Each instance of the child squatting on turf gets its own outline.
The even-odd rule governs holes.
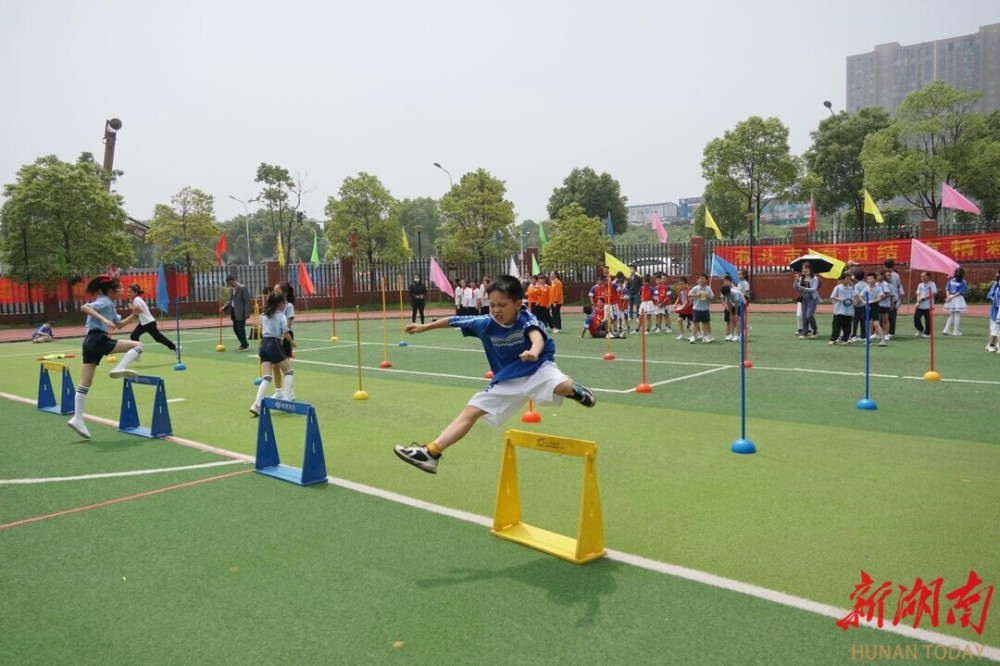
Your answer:
[[[563,397],[569,397],[588,407],[594,407],[596,398],[592,390],[575,382],[559,370],[554,361],[555,343],[545,334],[539,321],[520,306],[525,292],[519,280],[509,275],[501,275],[488,288],[489,315],[455,316],[425,324],[409,324],[405,330],[411,334],[449,327],[461,329],[463,335],[478,337],[481,341],[494,377],[486,388],[473,396],[462,411],[441,433],[435,440],[424,446],[394,446],[395,454],[404,461],[428,473],[436,473],[443,451],[466,435],[476,421],[483,417],[493,426],[498,427],[516,413],[529,398],[540,403],[560,403]]]
[[[85,323],[86,333],[82,346],[82,365],[80,382],[76,390],[74,415],[66,424],[85,440],[92,438],[83,420],[85,405],[96,370],[103,357],[115,353],[126,352],[109,374],[111,378],[134,378],[138,376],[137,372],[126,368],[143,353],[142,343],[131,340],[115,340],[109,335],[112,330],[122,328],[135,314],[122,318],[116,311],[114,300],[122,298],[122,288],[119,279],[106,275],[101,275],[91,279],[86,288],[86,294],[96,296],[95,300],[82,306],[81,311],[88,315]]]

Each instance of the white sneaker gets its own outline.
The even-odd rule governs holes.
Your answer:
[[[125,378],[134,379],[138,377],[139,373],[133,370],[126,368],[115,368],[109,372],[109,377],[113,379],[121,378]]]
[[[665,328],[663,332],[669,334],[670,334],[673,332],[671,328],[669,326]]]
[[[694,336],[692,336],[688,339],[689,343],[694,344],[695,342],[696,341]]]
[[[82,420],[76,420],[75,417],[67,421],[67,426],[83,438],[89,440],[91,439],[91,434]]]
[[[656,327],[653,331],[655,333],[661,333],[661,329],[660,327]]]
[[[885,337],[885,340],[888,341],[892,339],[892,335],[891,334],[887,334]]]
[[[685,335],[682,333],[678,335],[676,339],[679,340],[683,340],[685,339]]]
[[[960,337],[963,334],[959,331],[956,331],[952,333],[952,335]]]
[[[987,345],[986,347],[986,351],[989,352],[995,352],[997,351],[997,347],[993,345]]]
[[[706,344],[712,343],[715,341],[714,337],[708,336],[707,336],[703,338],[702,342]]]

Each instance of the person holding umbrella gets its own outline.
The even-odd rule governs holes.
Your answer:
[[[815,315],[820,298],[818,293],[819,285],[819,279],[813,272],[811,262],[803,262],[801,268],[801,275],[793,284],[800,297],[802,306],[802,331],[797,338],[801,339],[817,337],[817,327]]]

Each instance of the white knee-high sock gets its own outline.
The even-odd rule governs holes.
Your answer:
[[[82,421],[83,419],[85,405],[88,397],[89,387],[78,385],[76,390],[74,403],[75,407],[73,418],[78,421]]]
[[[292,387],[294,376],[294,372],[290,370],[284,374],[284,390],[285,396],[291,396]]]
[[[952,318],[953,316],[954,323],[952,328],[952,332],[956,334],[960,332],[960,322],[961,316],[960,312],[956,311],[951,314]]]
[[[115,368],[119,370],[127,368],[131,363],[138,359],[143,352],[143,348],[141,345],[131,349],[125,354]]]
[[[262,377],[261,385],[259,385],[254,403],[254,407],[259,407],[264,396],[272,380],[272,376],[266,375]]]

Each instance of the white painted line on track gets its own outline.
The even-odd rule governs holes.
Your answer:
[[[746,595],[795,609],[835,619],[845,618],[851,611],[740,581],[624,552],[609,549],[607,557],[612,560],[647,570]],[[492,527],[493,522],[491,518],[440,505],[344,479],[328,477],[328,484],[437,514],[472,523],[484,527]],[[959,637],[906,626],[886,625],[876,628],[876,617],[867,622],[862,616],[859,623],[877,630],[946,647],[968,642]],[[254,463],[252,456],[222,449],[192,440],[171,436],[162,439],[244,462]],[[982,646],[981,656],[1000,662],[1000,648],[977,643],[977,649]],[[34,406],[36,401],[0,392],[0,397]],[[87,420],[117,427],[117,422],[100,417],[86,416]]]
[[[240,460],[228,460],[218,462],[163,468],[83,475],[59,477],[26,478],[18,479],[0,479],[0,485],[28,485],[44,483],[78,481],[137,476],[173,472],[232,465],[245,463]]]

